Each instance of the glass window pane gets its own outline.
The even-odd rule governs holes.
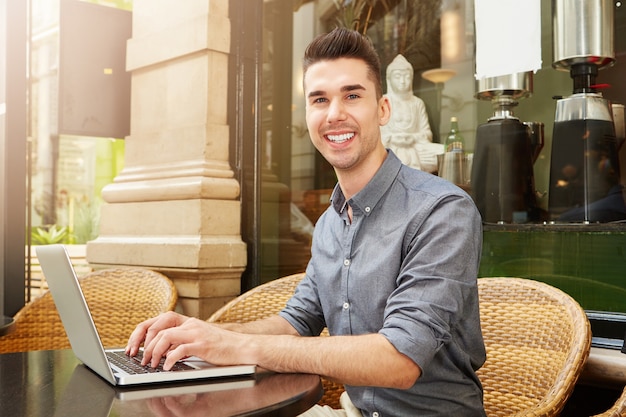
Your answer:
[[[301,60],[305,47],[313,37],[338,25],[349,26],[367,34],[373,41],[381,57],[384,81],[386,69],[398,54],[402,54],[413,68],[412,93],[424,102],[433,143],[443,143],[450,129],[451,118],[456,116],[468,154],[476,151],[477,129],[493,117],[498,108],[489,100],[480,100],[476,98],[474,4],[473,0],[428,0],[320,1],[280,1],[264,3],[264,18],[261,126],[264,158],[262,213],[263,220],[262,281],[305,269],[310,247],[311,229],[320,215],[328,206],[328,199],[336,180],[333,170],[312,146],[306,128],[301,73]],[[609,234],[590,229],[573,233],[561,230],[537,230],[543,223],[523,225],[486,227],[484,251],[481,266],[481,275],[516,275],[545,280],[568,291],[587,308],[626,312],[626,305],[607,295],[604,289],[626,290],[618,272],[626,267],[622,253],[626,248],[620,243],[626,230],[622,224],[613,224]],[[552,12],[550,2],[541,2],[542,68],[535,74],[532,96],[520,100],[511,108],[512,115],[521,121],[540,122],[544,127],[544,141],[532,166],[537,203],[541,210],[547,211],[552,140],[556,103],[554,97],[572,95],[572,80],[569,73],[552,68]],[[611,85],[601,90],[604,97],[614,102],[625,103],[623,58],[626,39],[624,7],[615,7],[615,65],[600,72],[597,82]],[[622,147],[620,153],[623,162],[626,147]],[[383,81],[385,93],[390,88]]]
[[[27,231],[32,245],[65,243],[79,275],[89,271],[85,258],[85,244],[98,236],[102,189],[122,170],[124,162],[124,142],[122,138],[106,137],[108,131],[123,132],[128,119],[129,91],[129,75],[120,77],[110,67],[100,71],[101,60],[118,64],[125,62],[125,35],[130,36],[130,14],[117,9],[131,10],[131,2],[124,0],[97,2],[65,2],[45,0],[31,0],[30,79],[29,91],[30,135],[30,151],[28,172],[30,188]],[[47,288],[32,247],[28,258],[26,300],[38,295]],[[68,112],[73,114],[73,128],[82,132],[69,134],[61,122]],[[64,94],[60,94],[60,86],[68,69],[75,71],[66,76]],[[75,42],[85,28],[81,23],[91,28],[91,32]],[[97,71],[85,64],[87,57],[95,63]],[[85,46],[94,56],[88,57],[83,54]],[[104,77],[109,81],[93,82],[95,77]],[[68,88],[67,79],[72,79],[73,91]],[[98,42],[98,47],[89,48],[91,41]],[[106,31],[114,31],[114,36],[106,36]],[[74,122],[85,117],[84,124]],[[99,22],[97,27],[86,22]],[[110,26],[111,20],[120,24]]]

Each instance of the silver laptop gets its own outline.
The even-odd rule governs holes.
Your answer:
[[[215,366],[195,357],[191,357],[179,362],[173,371],[166,371],[140,366],[140,359],[128,357],[122,349],[104,349],[69,257],[63,245],[45,245],[36,247],[36,253],[56,306],[76,357],[89,368],[113,385],[132,385],[169,382],[248,375],[253,375],[257,369],[254,365]]]

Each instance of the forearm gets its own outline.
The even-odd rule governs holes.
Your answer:
[[[398,352],[386,338],[379,334],[352,336],[333,336],[301,337],[283,317],[275,316],[254,322],[239,324],[217,324],[182,316],[175,313],[166,313],[158,318],[141,323],[130,338],[127,353],[134,355],[145,335],[149,335],[144,344],[143,364],[157,366],[161,358],[166,357],[164,368],[169,371],[176,361],[189,356],[197,356],[217,365],[254,364],[272,371],[287,373],[307,373],[321,375],[340,382],[353,385],[387,387],[409,389],[421,374],[420,368],[408,357]]]
[[[218,323],[219,326],[227,330],[248,334],[283,335],[298,335],[297,331],[289,324],[289,322],[280,316],[276,315],[264,319],[243,323]]]
[[[293,372],[319,374],[349,385],[378,386],[406,389],[412,386],[421,374],[420,368],[408,357],[398,352],[395,348],[384,336],[377,334],[355,336],[309,337],[287,336],[251,336],[247,350],[252,357],[252,361],[264,368],[280,372]]]

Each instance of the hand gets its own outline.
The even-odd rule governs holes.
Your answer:
[[[167,312],[160,315],[140,323],[133,332],[129,338],[125,351],[126,355],[135,356],[138,352],[141,344],[148,345],[160,331],[170,328],[182,325],[189,318],[177,313],[171,312]]]
[[[221,326],[193,318],[186,318],[183,322],[177,320],[184,316],[177,316],[170,319],[165,317],[151,324],[147,322],[148,330],[148,335],[152,335],[153,328],[158,330],[153,337],[147,337],[144,345],[143,364],[155,367],[159,365],[160,360],[164,357],[163,370],[170,370],[176,362],[190,356],[195,356],[215,365],[254,364],[251,347],[250,336],[225,329]],[[175,325],[167,326],[174,321]],[[137,332],[141,334],[141,329]]]

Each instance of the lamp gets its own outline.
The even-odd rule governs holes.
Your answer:
[[[421,76],[425,79],[435,84],[439,87],[440,84],[442,88],[443,84],[456,75],[456,71],[451,69],[438,68],[429,70],[423,72]]]

